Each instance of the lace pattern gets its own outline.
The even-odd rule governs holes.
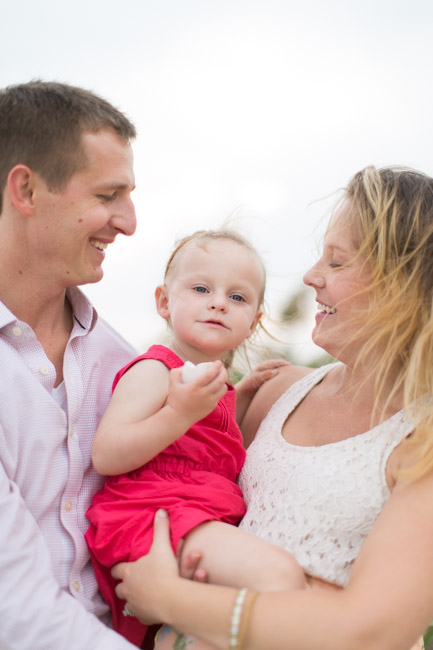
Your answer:
[[[342,586],[347,583],[352,565],[368,533],[390,494],[385,475],[386,464],[391,451],[411,432],[412,424],[402,410],[371,430],[338,442],[314,447],[298,446],[288,443],[281,435],[282,427],[287,417],[305,396],[336,364],[331,364],[313,371],[291,386],[273,406],[259,428],[254,441],[247,450],[247,457],[239,481],[247,506],[247,513],[241,523],[240,527],[291,552],[307,573]]]

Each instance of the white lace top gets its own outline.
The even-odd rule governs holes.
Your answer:
[[[247,457],[239,481],[248,509],[240,527],[291,552],[307,573],[344,587],[348,580],[351,568],[363,542],[390,494],[385,475],[386,464],[391,451],[411,432],[412,424],[402,410],[371,430],[344,440],[320,446],[298,446],[288,443],[281,435],[282,427],[288,416],[308,393],[336,364],[332,364],[313,371],[291,386],[272,407],[260,426],[254,441],[247,450]]]

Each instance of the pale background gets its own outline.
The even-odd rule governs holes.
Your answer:
[[[276,319],[282,304],[300,287],[302,274],[315,259],[327,209],[353,173],[368,164],[411,166],[433,175],[433,3],[429,0],[76,0],[72,4],[56,0],[1,2],[0,86],[37,79],[62,81],[92,89],[122,109],[137,124],[139,135],[135,147],[137,189],[134,194],[139,224],[133,239],[120,238],[107,252],[104,281],[85,290],[100,312],[140,350],[161,337],[166,329],[154,312],[153,293],[175,239],[198,229],[219,227],[230,214],[263,255],[268,271],[268,311]],[[296,357],[302,360],[309,354],[313,304],[311,296],[311,320],[287,333]]]

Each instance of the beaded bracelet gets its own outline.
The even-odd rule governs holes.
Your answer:
[[[238,643],[239,650],[242,650],[248,626],[249,618],[255,601],[259,594],[259,592],[252,592],[249,598],[249,600],[245,603],[241,623],[241,627],[239,637],[239,645]]]
[[[230,621],[229,644],[229,650],[241,650],[246,633],[249,616],[253,605],[258,593],[254,591],[251,595],[244,612],[245,601],[248,593],[248,588],[241,588],[237,594],[234,604]]]

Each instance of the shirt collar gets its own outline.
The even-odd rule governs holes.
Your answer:
[[[75,321],[84,329],[90,331],[95,327],[98,317],[97,312],[89,300],[81,290],[76,287],[71,287],[66,290],[66,295],[71,305]],[[8,309],[4,303],[0,301],[0,329],[17,321],[16,316]]]
[[[0,329],[16,321],[17,320],[16,318],[8,308],[0,301]]]
[[[72,307],[73,315],[76,322],[84,329],[91,331],[95,327],[98,317],[97,312],[89,300],[79,288],[75,287],[71,287],[67,289],[66,295]]]

